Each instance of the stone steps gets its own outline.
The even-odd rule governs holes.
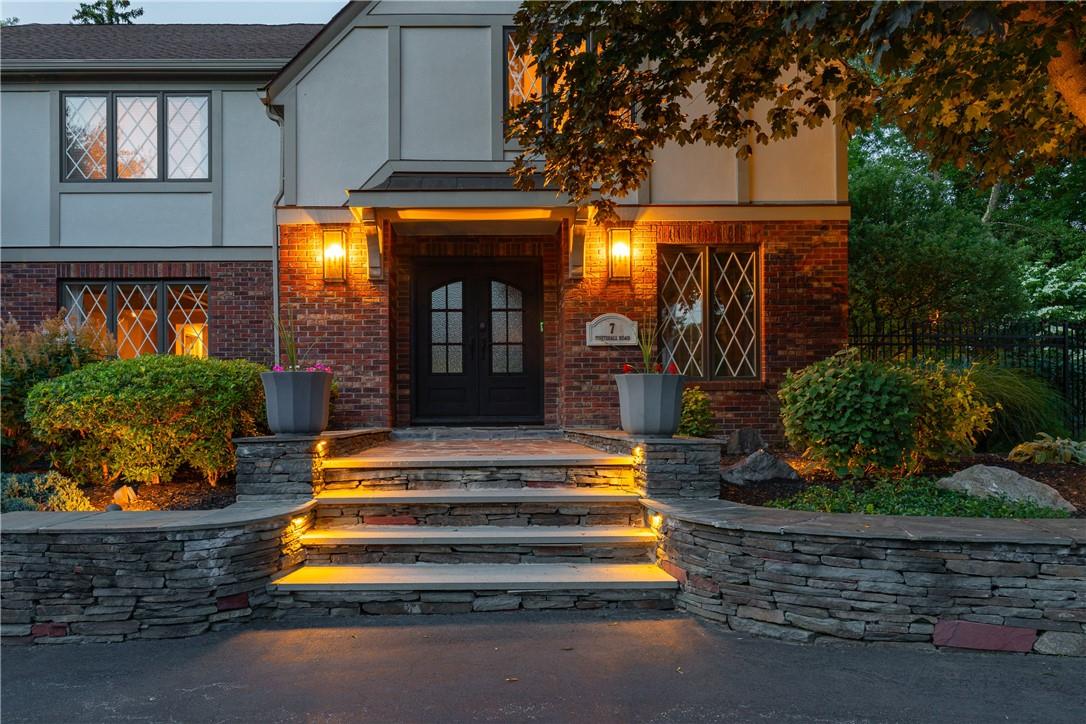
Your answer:
[[[466,564],[455,566],[418,564],[414,565],[380,565],[304,566],[273,580],[275,592],[357,591],[403,592],[408,591],[485,591],[524,592],[528,591],[657,590],[675,591],[678,582],[654,564],[612,564],[490,565]]]
[[[625,526],[476,526],[468,527],[389,525],[365,525],[354,527],[312,530],[302,535],[303,545],[458,545],[593,545],[650,544],[655,542],[656,536],[650,529]]]
[[[532,565],[485,565],[467,564],[452,566],[419,564],[415,565],[382,565],[306,566],[278,578],[271,587],[279,615],[290,617],[397,614],[442,614],[516,610],[621,608],[666,610],[674,608],[677,582],[653,564],[579,565],[572,564]]]
[[[402,491],[344,490],[327,491],[318,496],[315,527],[319,529],[367,524],[375,525],[470,526],[612,525],[643,526],[644,514],[637,493],[619,488],[565,488],[481,490],[449,489]]]

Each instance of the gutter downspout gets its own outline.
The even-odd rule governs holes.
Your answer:
[[[277,208],[285,195],[285,136],[284,119],[281,113],[269,104],[265,106],[268,117],[276,123],[280,131],[280,163],[279,188],[271,211],[273,219],[273,257],[272,261],[273,283],[273,351],[274,359],[273,364],[278,364],[280,359],[280,341],[279,337],[280,321],[280,289],[279,247],[280,239],[277,218]]]

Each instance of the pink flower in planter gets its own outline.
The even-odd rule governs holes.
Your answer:
[[[277,364],[272,367],[272,371],[277,372],[281,372],[285,370],[281,364]]]

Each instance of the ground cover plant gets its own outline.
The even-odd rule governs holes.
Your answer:
[[[1055,463],[1070,464],[1086,466],[1086,441],[1076,441],[1065,438],[1057,438],[1041,433],[1036,440],[1017,445],[1008,455],[1008,459],[1017,462]]]
[[[95,507],[76,482],[54,470],[46,473],[7,473],[0,476],[0,512],[28,511],[75,511],[94,510]]]
[[[1068,513],[1026,502],[1015,502],[1000,497],[978,498],[960,492],[939,488],[934,477],[909,476],[901,478],[884,478],[873,481],[845,480],[840,486],[814,485],[790,496],[769,501],[766,506],[776,508],[833,513],[860,513],[884,515],[983,517],[990,518],[1067,518]]]
[[[114,349],[112,339],[88,327],[70,324],[63,311],[34,329],[22,330],[13,319],[4,323],[0,329],[0,458],[4,471],[18,471],[44,464],[45,450],[33,437],[25,417],[26,398],[30,390],[39,382],[55,378],[112,356]]]
[[[112,484],[119,480],[150,484],[169,481],[183,464],[198,470],[211,485],[235,466],[232,438],[260,433],[264,412],[264,397],[259,375],[265,367],[246,361],[151,355],[132,359],[101,362],[35,385],[27,397],[27,417],[36,438],[51,447],[54,466],[86,483]]]

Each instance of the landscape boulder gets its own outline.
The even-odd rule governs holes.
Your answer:
[[[769,481],[799,481],[801,476],[785,461],[764,450],[758,450],[743,460],[723,470],[721,476],[724,482],[740,486],[755,483]]]
[[[938,481],[937,485],[941,488],[963,492],[971,496],[982,498],[1001,496],[1015,502],[1028,502],[1043,506],[1074,513],[1076,508],[1051,487],[1026,477],[1010,469],[996,466],[974,465]]]
[[[755,428],[740,428],[729,435],[726,445],[726,452],[731,455],[742,454],[750,454],[765,449],[767,445],[759,430]]]

